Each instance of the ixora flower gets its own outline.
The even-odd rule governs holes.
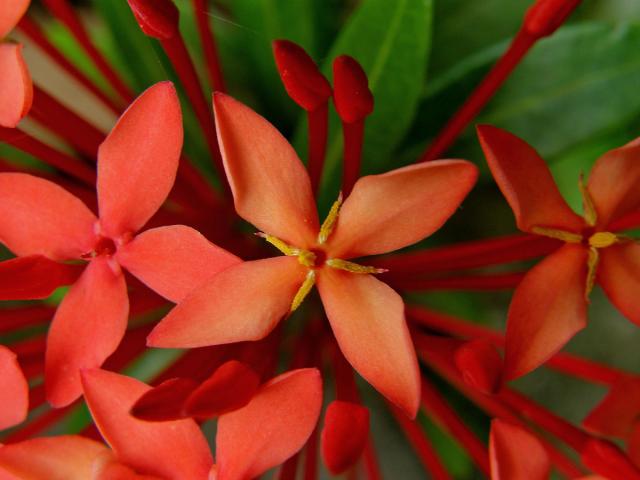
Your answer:
[[[518,227],[523,231],[562,240],[566,243],[533,268],[525,277],[515,291],[509,310],[507,325],[504,380],[514,379],[538,367],[559,350],[574,335],[586,326],[588,298],[595,283],[600,284],[611,301],[634,323],[640,324],[640,310],[637,305],[637,296],[640,289],[640,244],[618,233],[625,225],[624,217],[636,213],[640,205],[640,140],[636,140],[622,147],[609,151],[596,161],[586,185],[580,180],[584,209],[583,217],[574,213],[561,196],[545,163],[530,145],[510,134],[492,126],[478,126],[478,134],[492,173],[515,214]]]
[[[380,270],[352,262],[352,258],[389,252],[414,243],[437,230],[456,209],[476,181],[477,169],[465,160],[446,160],[403,168],[381,175],[364,177],[358,181],[343,205],[339,199],[333,206],[325,222],[320,226],[307,172],[291,146],[270,123],[247,107],[227,95],[215,94],[214,106],[223,158],[238,214],[262,231],[259,235],[279,249],[285,256],[242,263],[223,272],[189,295],[160,322],[148,337],[148,345],[159,347],[194,347],[260,339],[267,335],[282,318],[297,308],[315,284],[318,288],[328,318],[340,348],[356,370],[387,398],[413,416],[419,406],[419,373],[415,353],[405,321],[403,300],[395,291],[373,276]]]
[[[66,436],[34,439],[6,446],[0,447],[0,478],[5,472],[13,478],[79,479],[100,478],[187,480],[242,480],[256,477],[295,454],[305,443],[316,425],[322,402],[322,382],[318,369],[298,369],[283,374],[262,385],[246,406],[219,417],[216,438],[216,460],[215,464],[203,433],[194,420],[186,419],[164,422],[149,422],[133,418],[128,412],[137,400],[151,388],[135,379],[99,369],[82,371],[82,383],[85,397],[93,419],[110,448],[98,442],[79,436]]]
[[[0,431],[20,423],[26,418],[28,410],[28,384],[13,352],[0,344]]]
[[[22,56],[22,45],[3,40],[16,25],[29,7],[30,0],[5,0],[0,5],[0,72],[3,72],[0,76],[0,126],[7,127],[15,127],[30,109],[33,95],[32,82],[26,65]]]
[[[18,256],[41,255],[55,261],[83,260],[88,262],[84,272],[72,286],[57,310],[48,334],[45,366],[47,397],[52,406],[63,406],[75,400],[81,393],[79,369],[98,367],[116,349],[126,330],[128,314],[128,300],[123,267],[161,295],[175,302],[183,298],[188,290],[219,270],[240,262],[236,257],[214,246],[195,230],[185,226],[164,226],[135,235],[161,206],[172,188],[178,165],[182,143],[182,116],[177,96],[172,83],[164,82],[152,87],[142,94],[122,116],[98,151],[97,189],[99,218],[80,200],[52,182],[23,173],[0,173],[0,241]]]

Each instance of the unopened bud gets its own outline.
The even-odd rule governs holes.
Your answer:
[[[159,40],[169,40],[178,34],[179,30],[179,12],[172,0],[128,0],[129,5],[139,25],[144,33],[149,36]]]
[[[374,98],[368,86],[368,81],[367,76],[363,69],[357,61],[349,56],[344,55],[335,59],[333,65],[334,99],[336,109],[342,121],[346,123],[354,123],[363,120],[372,113],[374,106]]]

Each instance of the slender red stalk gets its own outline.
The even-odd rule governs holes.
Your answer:
[[[372,438],[369,437],[363,454],[364,460],[364,467],[367,474],[368,480],[382,480],[382,475],[380,469],[378,458],[374,447]]]
[[[434,386],[423,376],[422,381],[422,395],[421,399],[424,411],[428,415],[433,416],[435,420],[451,434],[467,452],[475,464],[485,475],[490,476],[490,471],[488,455],[486,447],[462,421]]]
[[[516,287],[524,276],[525,272],[515,272],[517,273],[471,275],[455,277],[427,278],[418,278],[396,277],[391,274],[383,276],[384,280],[395,288],[408,291],[439,290],[493,290],[512,289]]]
[[[122,106],[114,101],[99,88],[82,72],[71,62],[52,44],[42,32],[36,22],[32,21],[29,17],[24,16],[21,20],[18,26],[23,32],[63,69],[91,92],[106,106],[116,114],[122,113]]]
[[[51,409],[45,412],[24,426],[12,432],[3,439],[3,443],[7,444],[19,442],[30,438],[35,437],[69,413],[74,408],[79,404],[79,400],[70,405],[57,409]]]
[[[304,476],[304,480],[317,480],[318,476],[318,450],[319,430],[317,425],[308,440],[305,447]]]
[[[95,65],[106,78],[116,91],[127,104],[131,103],[134,97],[133,93],[94,45],[71,5],[67,0],[44,0],[45,4],[52,13],[67,27],[83,49],[91,59]]]
[[[343,175],[342,190],[344,195],[348,196],[360,175],[361,165],[362,147],[364,139],[364,120],[352,123],[342,122],[344,146],[344,154]]]
[[[70,175],[88,185],[94,187],[96,180],[96,171],[80,160],[60,151],[55,149],[31,136],[18,128],[11,129],[0,127],[0,141],[10,144],[20,150],[34,156],[44,163]]]
[[[328,135],[328,102],[326,102],[314,110],[307,112],[309,145],[308,148],[308,169],[314,195],[318,192],[322,176],[326,152],[326,148]]]
[[[0,310],[0,333],[4,333],[14,331],[19,329],[25,327],[47,323],[53,316],[55,309],[44,305],[35,305],[33,306],[4,308]]]
[[[224,79],[217,47],[216,48],[215,36],[210,23],[207,8],[207,0],[193,0],[193,6],[197,25],[203,50],[210,82],[213,86],[214,90],[224,92],[226,91]]]
[[[297,469],[298,465],[299,458],[299,454],[295,454],[295,455],[288,459],[282,466],[279,473],[278,480],[296,480]]]

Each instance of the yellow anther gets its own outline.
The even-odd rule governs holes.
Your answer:
[[[589,226],[594,226],[597,221],[597,213],[592,198],[584,181],[584,177],[581,172],[579,180],[579,188],[582,196],[582,200],[584,213],[583,215],[586,222]]]
[[[338,198],[333,204],[328,214],[321,227],[318,237],[318,243],[322,244],[325,243],[333,231],[334,228],[337,221],[340,210],[342,203],[342,193],[340,193]]]
[[[532,228],[532,232],[541,235],[560,240],[564,241],[568,243],[581,243],[583,238],[582,235],[558,229],[542,227],[535,226]]]
[[[295,295],[290,308],[290,312],[295,311],[301,304],[309,293],[313,287],[315,283],[315,271],[310,269],[303,283]]]
[[[276,247],[279,251],[288,256],[297,256],[300,251],[296,248],[290,246],[285,242],[274,236],[260,232],[255,234],[264,239],[271,244]]]
[[[329,267],[354,273],[363,274],[376,274],[383,273],[389,270],[383,269],[370,266],[366,266],[340,259],[330,259],[325,262]]]
[[[609,232],[597,232],[592,235],[588,240],[590,247],[597,248],[605,248],[619,242],[620,238],[616,234]]]
[[[306,250],[298,250],[297,256],[299,263],[305,266],[310,268],[315,266],[316,256],[314,253]]]
[[[588,266],[588,272],[586,281],[585,294],[585,300],[589,303],[589,296],[595,284],[597,269],[599,262],[599,253],[596,247],[591,247],[589,250],[587,266]]]

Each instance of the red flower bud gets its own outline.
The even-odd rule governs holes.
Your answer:
[[[343,122],[348,123],[354,123],[362,120],[372,113],[374,106],[374,98],[368,86],[368,80],[366,74],[358,62],[350,56],[343,55],[335,59],[333,64],[334,96],[334,101],[336,109]]]
[[[334,401],[329,405],[325,414],[325,421],[321,436],[322,453],[324,461],[330,471],[336,475],[345,471],[356,463],[365,448],[369,432],[369,410],[361,405],[343,401]]]
[[[500,386],[503,364],[502,358],[495,347],[489,340],[483,339],[477,339],[469,342],[461,346],[455,353],[455,363],[464,381],[470,386],[484,393],[489,394],[496,392]]]
[[[129,5],[139,25],[144,33],[149,36],[161,40],[169,40],[178,34],[179,28],[179,12],[172,0],[128,0]]]

